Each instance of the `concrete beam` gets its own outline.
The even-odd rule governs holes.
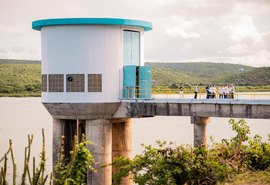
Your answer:
[[[43,104],[48,111],[52,116],[55,119],[79,119],[84,120],[89,119],[87,120],[94,119],[111,119],[114,114],[119,106],[121,102],[117,102],[115,103],[43,103]]]
[[[235,100],[229,101],[204,101],[206,102],[198,101],[189,101],[177,102],[177,100],[167,102],[156,100],[151,100],[147,101],[129,101],[122,102],[115,113],[113,117],[116,118],[137,118],[142,117],[165,116],[187,116],[210,117],[224,117],[243,118],[266,119],[270,119],[270,103],[263,103],[263,101],[255,101],[239,102]]]

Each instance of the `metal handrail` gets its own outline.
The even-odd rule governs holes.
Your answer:
[[[140,96],[143,96],[150,92],[150,98],[157,98],[161,98],[160,97],[168,99],[173,98],[180,98],[179,90],[177,89],[163,88],[160,87],[158,88],[144,89],[137,87],[133,87],[132,91],[134,92],[134,95],[130,96],[128,94],[128,99],[144,99],[144,98],[140,98]],[[260,92],[252,90],[253,91],[247,92],[238,92],[238,99],[249,99],[253,100],[262,99],[270,99],[270,92]],[[184,89],[183,92],[181,99],[192,99],[194,95],[190,89],[188,91]],[[206,94],[205,89],[199,89],[197,96],[198,99],[206,99]],[[121,90],[122,94],[120,94],[120,99],[124,98],[123,94],[125,90]],[[234,99],[237,99],[237,92],[234,92]],[[219,99],[219,95],[217,91],[215,99]],[[149,99],[149,98],[145,98],[147,99]]]

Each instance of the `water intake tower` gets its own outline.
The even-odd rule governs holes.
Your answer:
[[[96,173],[89,172],[87,176],[87,184],[94,185],[109,185],[112,181],[112,170],[111,165],[103,168],[99,167],[104,164],[109,164],[115,156],[121,155],[130,157],[132,149],[132,126],[130,118],[121,118],[113,117],[120,105],[122,99],[151,99],[151,70],[149,66],[144,66],[144,32],[152,30],[152,24],[149,22],[127,19],[109,18],[62,18],[56,19],[37,20],[32,23],[32,28],[41,32],[42,86],[42,102],[53,118],[53,163],[56,163],[60,142],[61,135],[65,135],[65,141],[64,146],[66,153],[66,158],[70,157],[68,151],[72,149],[73,137],[75,135],[81,136],[82,132],[86,135],[86,139],[96,144],[89,148],[96,161],[95,167],[98,172]],[[132,184],[128,178],[123,181],[124,184]]]

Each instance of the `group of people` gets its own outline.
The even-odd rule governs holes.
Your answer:
[[[234,99],[235,88],[233,84],[229,84],[231,85],[220,85],[217,89],[215,85],[207,85],[206,88],[206,99],[212,99],[216,98],[223,99]],[[196,93],[195,94],[196,96]]]
[[[233,84],[227,85],[221,85],[217,88],[214,84],[212,85],[207,85],[206,88],[206,99],[213,99],[217,98],[222,99],[234,99],[235,88]],[[194,99],[197,99],[198,94],[199,90],[198,86],[196,83],[194,86]],[[180,98],[183,98],[183,85],[180,85],[179,88],[179,92]]]

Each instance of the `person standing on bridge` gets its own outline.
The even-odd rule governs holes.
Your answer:
[[[228,99],[229,97],[229,89],[228,85],[225,85],[224,90],[224,99]]]
[[[195,84],[194,89],[194,95],[195,93],[194,98],[195,99],[197,99],[198,89],[198,84]]]
[[[222,85],[221,84],[218,88],[219,99],[223,99],[223,95],[225,94],[223,94],[224,86]]]
[[[216,94],[217,90],[215,84],[213,84],[212,87],[212,98],[215,99],[216,98]]]
[[[183,98],[183,90],[184,92],[183,84],[180,84],[179,91],[180,98]]]
[[[230,86],[230,93],[229,91],[230,95],[230,98],[233,99],[234,99],[234,95],[235,91],[234,86],[232,83]]]
[[[210,91],[210,86],[208,84],[206,87],[206,99],[209,99],[211,94]]]

